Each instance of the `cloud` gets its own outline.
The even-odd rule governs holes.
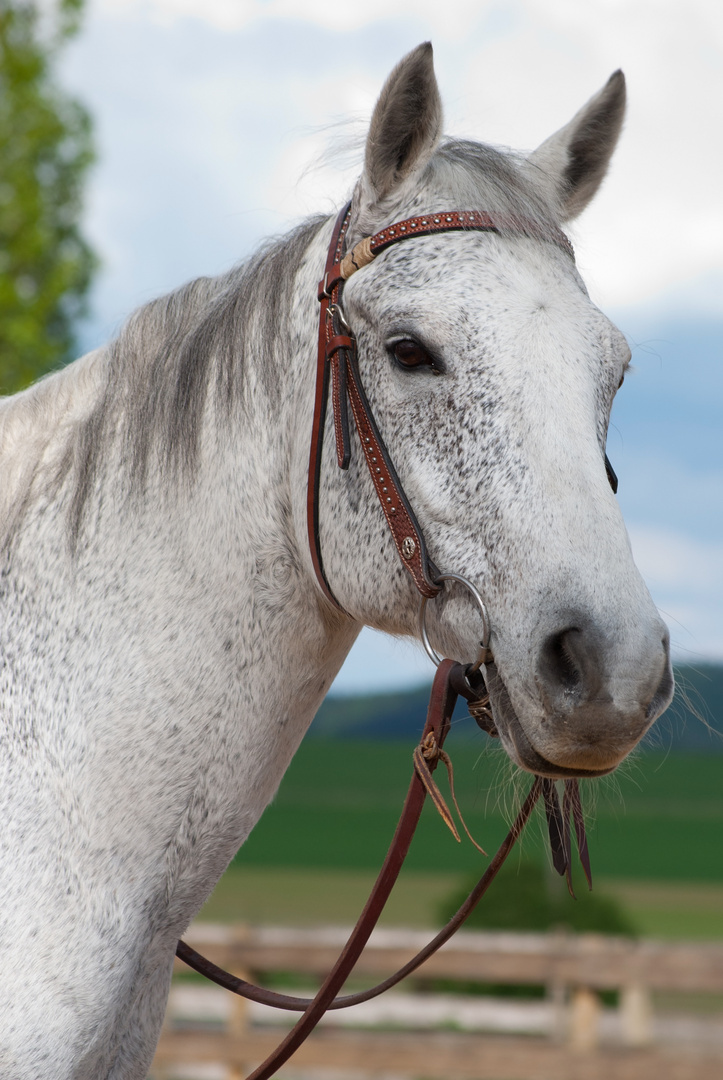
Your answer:
[[[244,29],[254,22],[302,21],[341,33],[352,33],[366,27],[395,18],[426,24],[436,37],[456,41],[467,36],[469,27],[478,20],[480,7],[479,0],[455,0],[450,4],[440,5],[437,0],[396,0],[391,6],[388,0],[354,0],[332,5],[326,0],[95,0],[96,7],[108,14],[130,18],[146,18],[167,26],[186,19],[198,20],[222,31],[235,32]]]
[[[598,303],[616,306],[641,302],[681,282],[721,272],[723,226],[718,180],[723,173],[723,144],[715,134],[723,124],[723,6],[704,0],[692,0],[683,7],[674,0],[592,0],[584,5],[570,0],[512,0],[506,5],[468,0],[368,0],[334,5],[315,0],[89,0],[89,26],[96,58],[85,55],[83,96],[98,115],[109,81],[114,85],[116,123],[152,127],[165,148],[169,168],[189,170],[193,153],[219,215],[260,204],[285,219],[342,199],[347,187],[326,175],[294,191],[291,176],[317,153],[322,137],[310,138],[310,132],[344,115],[368,115],[385,74],[402,53],[427,37],[433,39],[450,131],[531,149],[567,120],[619,65],[625,68],[631,93],[628,121],[608,179],[599,197],[572,230],[583,270]],[[142,55],[145,38],[154,41],[157,72],[133,64],[131,40]],[[244,131],[254,165],[240,169],[232,147]],[[721,290],[711,288],[705,298],[709,310],[723,311]],[[102,163],[96,183],[110,182]],[[184,123],[173,124],[172,100]]]
[[[703,541],[673,530],[635,525],[629,529],[635,559],[655,601],[670,627],[673,652],[680,659],[723,658],[723,628],[720,617],[723,606],[723,541]]]

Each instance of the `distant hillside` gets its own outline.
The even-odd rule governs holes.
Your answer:
[[[695,750],[723,753],[723,665],[714,664],[695,665],[676,665],[675,672],[677,689],[674,703],[646,738],[645,745],[653,749]],[[328,696],[311,726],[311,737],[342,739],[415,739],[423,726],[430,686],[422,686],[411,691],[353,696]],[[465,716],[464,702],[459,702],[455,716]],[[470,730],[477,730],[470,719]]]
[[[676,691],[674,702],[666,714],[660,719],[646,739],[648,745],[662,749],[707,750],[713,752],[723,752],[723,664],[700,664],[696,665],[675,665]]]

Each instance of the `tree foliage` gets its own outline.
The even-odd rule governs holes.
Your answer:
[[[84,0],[0,0],[0,393],[14,392],[72,356],[74,323],[81,314],[95,264],[94,256],[79,231],[83,179],[92,157],[89,117],[81,105],[62,91],[55,81],[54,67],[60,49],[77,28]]]
[[[594,932],[621,935],[634,935],[636,928],[625,910],[611,897],[594,892],[589,893],[584,882],[577,884],[577,900],[573,900],[569,895],[564,881],[542,863],[528,858],[518,862],[513,859],[503,867],[493,886],[482,902],[471,914],[465,925],[472,928],[506,930],[546,931],[561,927],[578,932]],[[476,878],[447,901],[440,912],[441,921],[446,922],[462,903],[475,883]]]

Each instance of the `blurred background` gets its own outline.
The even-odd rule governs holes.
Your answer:
[[[553,880],[538,824],[481,919],[486,927],[538,930],[561,927],[667,938],[723,939],[723,761],[719,730],[723,724],[723,204],[723,7],[714,0],[507,0],[352,0],[334,5],[312,0],[0,0],[0,393],[14,392],[41,374],[108,340],[137,305],[197,275],[220,273],[306,214],[337,209],[358,175],[367,121],[385,76],[402,55],[423,40],[433,41],[448,133],[531,150],[569,118],[621,66],[628,80],[630,113],[603,191],[569,231],[591,296],[628,335],[634,368],[615,404],[608,445],[636,559],[671,630],[680,694],[652,737],[618,775],[586,792],[596,892],[573,903]],[[416,646],[364,631],[269,810],[210,901],[204,917],[218,921],[347,923],[353,920],[386,848],[409,772],[411,748],[423,720],[431,664]],[[433,927],[446,915],[481,857],[468,845],[456,846],[432,818],[386,918],[392,924]],[[521,786],[501,754],[459,716],[452,739],[461,797],[473,831],[488,850],[499,842]]]

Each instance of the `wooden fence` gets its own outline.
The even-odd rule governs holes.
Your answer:
[[[720,1080],[723,1075],[723,946],[630,941],[593,935],[474,933],[460,933],[397,991],[368,1004],[332,1014],[280,1072],[279,1077],[423,1078],[446,1080]],[[239,1080],[272,1050],[295,1017],[247,1003],[219,989],[187,981],[174,984],[166,1020],[151,1074],[153,1080],[196,1079]],[[306,979],[311,991],[331,967],[347,935],[336,929],[305,931],[277,928],[222,927],[196,924],[185,938],[218,964],[246,978],[261,979],[276,974]],[[375,932],[356,970],[365,980],[375,980],[400,966],[427,940],[422,933],[382,929]],[[439,979],[461,984],[526,985],[546,988],[544,999],[524,1001],[439,992]],[[680,1013],[656,1014],[655,1000],[669,994],[707,996],[708,1014]],[[618,991],[618,1006],[605,1009],[600,993]]]

